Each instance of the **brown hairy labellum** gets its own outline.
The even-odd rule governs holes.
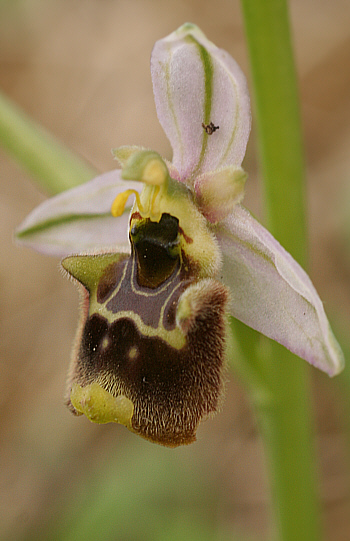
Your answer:
[[[132,248],[131,255],[119,254],[84,255],[69,257],[62,261],[63,266],[84,288],[83,313],[71,366],[67,394],[67,404],[74,413],[83,413],[91,420],[97,422],[120,422],[141,436],[154,442],[173,447],[194,442],[199,421],[218,410],[224,386],[227,289],[219,282],[211,278],[197,279],[196,265],[187,258],[179,239],[179,221],[171,215],[163,214],[159,223],[143,219],[131,228],[130,237]]]

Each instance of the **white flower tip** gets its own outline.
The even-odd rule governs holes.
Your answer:
[[[322,366],[319,366],[319,368],[327,373],[331,377],[335,376],[342,372],[345,366],[345,358],[340,346],[337,341],[329,325],[328,342],[325,348],[325,356],[326,364],[322,363]]]
[[[187,22],[186,22],[177,29],[174,33],[172,34],[177,36],[178,37],[182,37],[185,35],[196,35],[194,36],[199,37],[203,38],[207,40],[206,36],[205,35],[198,26],[193,23]]]
[[[197,25],[193,24],[195,23],[186,22],[178,28],[175,32],[179,34],[192,32],[192,30],[196,30],[201,32]]]

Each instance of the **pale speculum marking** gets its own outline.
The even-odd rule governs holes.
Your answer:
[[[110,340],[109,340],[108,336],[106,336],[102,339],[101,346],[102,351],[104,351],[108,348],[110,344]]]
[[[139,355],[139,351],[137,347],[138,346],[133,346],[129,349],[128,353],[128,357],[130,361],[136,360]]]

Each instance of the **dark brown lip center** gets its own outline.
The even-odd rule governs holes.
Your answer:
[[[180,256],[179,223],[178,219],[168,214],[163,214],[159,223],[146,220],[134,225],[130,232],[130,238],[132,246],[136,256],[138,269],[137,278],[139,285],[153,289],[159,287],[164,281],[168,279],[175,270],[179,263]]]

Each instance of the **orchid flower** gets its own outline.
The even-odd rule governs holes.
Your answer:
[[[194,441],[199,421],[218,410],[223,395],[229,314],[285,346],[293,352],[332,376],[343,368],[343,356],[329,325],[321,300],[306,273],[271,235],[241,206],[246,175],[241,167],[250,130],[250,102],[244,75],[228,53],[218,48],[193,24],[185,24],[167,37],[157,42],[152,52],[151,69],[158,118],[173,148],[173,160],[171,164],[155,152],[138,147],[122,147],[113,151],[122,168],[102,175],[83,185],[65,192],[43,203],[28,216],[17,232],[18,240],[42,252],[63,257],[62,266],[78,285],[82,294],[81,318],[68,377],[66,401],[73,414],[84,414],[93,422],[118,422],[147,439],[170,447]]]

